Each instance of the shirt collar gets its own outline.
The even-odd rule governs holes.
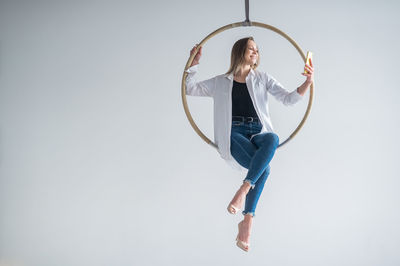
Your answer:
[[[225,74],[224,76],[229,79],[232,80],[233,80],[233,73],[229,73],[231,74]],[[249,77],[250,75],[250,77],[254,75],[254,73],[255,73],[253,69],[250,69],[250,71],[248,75]]]

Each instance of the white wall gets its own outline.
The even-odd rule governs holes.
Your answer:
[[[182,72],[192,46],[218,27],[244,20],[244,1],[4,1],[0,1],[0,265],[58,266],[97,265],[352,265],[400,265],[398,250],[400,244],[399,187],[398,151],[399,147],[399,79],[398,70],[400,38],[398,33],[400,5],[398,1],[250,1],[250,19],[276,26],[294,38],[304,50],[314,51],[316,92],[312,112],[303,129],[289,144],[278,151],[271,164],[271,173],[258,205],[251,240],[251,250],[247,255],[236,247],[234,241],[241,216],[230,216],[225,209],[245,175],[229,168],[214,150],[200,139],[191,128],[183,112],[180,95]],[[262,61],[260,68],[274,75],[289,89],[293,89],[303,81],[301,60],[296,51],[283,38],[263,29],[241,28],[224,33],[210,40],[204,48],[199,77],[204,78],[227,71],[231,46],[235,40],[251,34],[260,46]],[[271,107],[274,125],[282,138],[288,135],[301,119],[307,103],[306,99],[295,107],[287,108],[272,100]],[[208,99],[188,99],[193,115],[201,128],[212,137],[212,102]]]

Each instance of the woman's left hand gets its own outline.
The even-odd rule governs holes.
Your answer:
[[[305,70],[309,73],[301,73],[302,75],[307,77],[306,82],[306,83],[311,84],[314,82],[314,70],[311,58],[310,60],[310,64],[305,64],[304,70]]]

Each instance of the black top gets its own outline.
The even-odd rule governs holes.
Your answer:
[[[258,118],[258,116],[254,108],[253,103],[250,97],[246,83],[242,83],[234,81],[233,80],[232,99],[232,116],[236,116],[253,117]]]

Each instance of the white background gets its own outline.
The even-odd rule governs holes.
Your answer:
[[[226,207],[245,175],[231,169],[210,146],[204,143],[191,128],[183,111],[180,93],[181,78],[191,47],[218,27],[244,20],[244,1],[21,1],[1,0],[0,5],[0,265],[54,266],[99,265],[349,265],[400,265],[399,168],[398,164],[399,136],[399,48],[400,5],[398,1],[322,1],[312,0],[250,1],[250,19],[275,26],[286,32],[306,51],[313,50],[315,70],[315,96],[311,113],[304,127],[292,141],[278,150],[271,164],[271,172],[256,210],[250,252],[246,254],[235,246],[237,224],[243,216],[228,215]],[[216,36],[204,46],[198,78],[206,78],[227,72],[231,47],[235,40],[250,35],[254,37],[260,49],[261,61],[260,69],[269,72],[291,91],[303,82],[301,58],[291,45],[278,35],[264,29],[240,28]],[[290,108],[271,100],[270,105],[274,127],[283,140],[298,125],[307,105],[308,93],[302,102]],[[211,99],[187,97],[193,116],[202,130],[212,139],[212,103]]]

